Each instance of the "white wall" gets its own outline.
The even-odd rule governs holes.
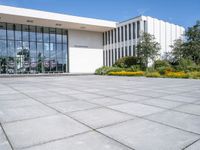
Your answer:
[[[171,50],[170,45],[173,45],[174,41],[175,40],[183,37],[184,31],[185,29],[183,27],[173,24],[160,20],[156,19],[157,18],[147,17],[143,16],[143,19],[147,21],[148,27],[148,33],[153,34],[155,37],[157,42],[159,42],[161,46],[161,55],[162,55],[166,52],[172,51]]]
[[[85,31],[75,30],[70,30],[68,31],[69,35],[69,72],[72,73],[94,73],[96,69],[102,66],[103,66],[103,50],[102,37],[102,33]]]

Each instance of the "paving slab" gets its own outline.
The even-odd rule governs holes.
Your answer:
[[[132,121],[127,121],[127,122],[108,127],[100,129],[98,130],[102,133],[108,136],[129,146],[137,150],[178,150],[183,148],[189,144],[193,142],[199,138],[199,135],[197,135],[183,131],[163,125],[159,124],[149,121],[141,119],[136,119]]]
[[[167,96],[164,96],[161,98],[173,101],[183,102],[190,103],[194,102],[200,99],[196,97],[189,97],[178,95],[171,95]]]
[[[93,128],[98,128],[110,125],[119,123],[120,122],[126,121],[134,118],[134,117],[118,112],[109,109],[103,108],[98,108],[100,109],[95,109],[83,111],[75,112],[76,113],[72,113],[69,115],[76,119]]]
[[[26,149],[27,150],[130,150],[130,149],[100,134],[95,132],[91,132],[87,133],[75,136],[71,138],[66,139],[53,142]]]
[[[29,147],[35,145],[44,143],[50,141],[63,138],[88,131],[90,129],[85,126],[77,122],[66,116],[62,115],[55,115],[57,116],[53,116],[35,119],[17,122],[5,124],[3,125],[6,132],[14,148],[22,148]]]
[[[153,150],[180,150],[184,148],[197,149],[199,145],[200,133],[199,99],[200,93],[200,80],[180,79],[152,78],[104,76],[89,75],[87,76],[72,76],[34,77],[0,78],[0,124],[4,127],[5,135],[0,132],[0,150],[10,150],[10,146],[7,141],[7,138],[14,150],[21,150],[25,149],[34,150],[116,150],[146,150],[144,149]]]
[[[165,109],[160,108],[146,105],[141,104],[137,103],[125,103],[127,104],[123,104],[112,106],[108,106],[109,108],[120,111],[121,112],[127,113],[135,116],[140,116],[140,117],[156,113],[164,111]]]
[[[200,116],[197,116],[184,113],[177,112],[171,111],[165,111],[167,112],[163,112],[146,117],[151,120],[155,121],[168,125],[173,126],[177,128],[195,133],[200,134]]]
[[[185,149],[186,150],[199,150],[200,148],[200,140],[198,140],[198,141],[194,143]]]
[[[155,99],[151,99],[140,101],[139,103],[150,105],[164,108],[169,109],[174,108],[178,106],[185,104],[181,102],[170,101],[163,99],[157,98],[153,98]]]
[[[174,109],[182,112],[191,113],[189,114],[199,115],[200,117],[200,105],[190,104],[186,105],[184,105],[176,108]]]
[[[129,101],[139,101],[147,99],[150,99],[148,97],[136,95],[130,94],[125,94],[123,95],[115,96],[115,98],[116,98]]]
[[[12,150],[5,136],[1,127],[0,128],[0,150]]]
[[[52,115],[57,113],[56,111],[49,108],[45,106],[40,104],[41,105],[37,105],[22,107],[13,107],[0,109],[0,122],[4,123],[9,122],[11,122],[21,120],[35,118],[45,116]]]
[[[125,100],[121,100],[116,98],[108,97],[103,97],[105,98],[100,98],[85,100],[87,101],[91,103],[92,103],[103,106],[108,106],[120,104],[126,103],[129,102]]]
[[[61,95],[57,94],[59,95],[48,97],[50,96],[46,97],[42,97],[36,98],[36,100],[46,104],[55,103],[59,102],[63,102],[74,101],[78,99],[73,98],[75,97],[65,95]]]
[[[84,110],[89,109],[96,108],[100,106],[93,104],[83,101],[77,100],[79,101],[65,102],[61,102],[57,103],[49,104],[48,105],[59,111],[63,113],[67,113],[71,112]]]

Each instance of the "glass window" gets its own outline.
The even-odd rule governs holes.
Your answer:
[[[112,39],[114,39],[113,34],[113,29],[111,32],[112,44],[114,40]]]
[[[50,48],[50,44],[48,43],[44,43],[44,56],[45,58],[49,58],[50,51],[49,50]]]
[[[67,30],[63,30],[63,43],[67,43],[67,42],[68,38],[67,40],[68,31]]]
[[[57,44],[57,56],[58,58],[62,58],[63,55],[62,50],[62,44]]]
[[[67,58],[67,51],[68,47],[67,49],[67,44],[63,44],[63,59],[66,60]]]
[[[108,31],[108,44],[110,44],[110,31]]]
[[[140,35],[140,21],[137,21],[137,36],[139,39]]]
[[[32,58],[36,58],[37,57],[36,48],[36,42],[30,42],[30,57]]]
[[[134,40],[136,36],[135,29],[135,23],[133,23],[133,38]]]
[[[44,42],[46,42],[46,43],[50,41],[49,32],[49,28],[44,28],[44,33],[43,34],[44,38]]]
[[[129,40],[131,40],[131,24],[129,24]]]
[[[50,43],[50,58],[56,58],[56,47],[55,43]]]
[[[50,42],[51,42],[55,43],[56,37],[56,30],[54,28],[50,28]]]
[[[124,57],[124,48],[122,46],[122,57]]]
[[[38,42],[42,42],[43,40],[43,33],[42,35],[43,31],[43,28],[41,27],[37,27],[37,40]]]
[[[133,56],[135,56],[135,45],[133,45]]]
[[[8,41],[8,56],[13,57],[15,56],[14,45],[14,41]]]
[[[125,41],[127,41],[127,25],[125,25]]]
[[[114,29],[115,39],[115,44],[117,41],[117,36],[115,35],[117,35],[116,31],[117,33],[116,29]]]
[[[21,27],[23,26],[19,25],[15,25],[15,40],[20,40],[21,42],[22,38],[22,31],[21,33],[22,28]]]
[[[147,21],[144,21],[144,32],[147,32]]]
[[[14,25],[12,24],[7,24],[7,33],[8,39],[13,40],[14,40]]]
[[[38,59],[39,57],[43,57],[43,43],[37,43],[37,55]]]
[[[30,41],[36,41],[36,30],[35,26],[30,26]]]
[[[3,57],[7,56],[6,42],[6,40],[0,40],[0,56],[4,56]]]
[[[15,50],[15,54],[16,56],[20,55],[21,51],[22,53],[22,46],[23,48],[22,44],[23,46],[22,41],[15,41],[15,46],[16,44]]]
[[[129,56],[131,56],[131,46],[129,46]]]
[[[121,41],[124,41],[124,31],[122,26],[121,29]]]
[[[118,42],[120,42],[120,28],[118,28]]]
[[[68,43],[68,35],[67,30],[51,28],[34,26],[16,24],[4,23],[0,23],[0,73],[35,73],[39,72],[40,73],[52,71],[56,71],[65,72],[67,68]]]
[[[29,41],[29,27],[27,25],[23,25],[22,28],[23,33],[22,31],[23,34],[23,41]]]
[[[107,43],[107,31],[105,34],[105,43],[107,46],[108,41]]]
[[[56,35],[57,33],[56,38],[57,43],[62,43],[62,30],[60,29],[56,29]]]
[[[115,49],[115,62],[117,59],[117,49]]]
[[[4,23],[0,23],[0,39],[6,39],[6,24]]]
[[[128,51],[126,46],[125,49],[125,56],[128,56]]]

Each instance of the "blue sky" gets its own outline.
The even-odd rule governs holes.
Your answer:
[[[134,17],[142,14],[158,18],[167,21],[186,27],[193,25],[197,21],[195,20],[200,20],[200,0],[136,0],[79,0],[0,0],[0,4],[5,5],[20,7],[36,9],[73,15],[103,19],[115,21],[123,21]]]

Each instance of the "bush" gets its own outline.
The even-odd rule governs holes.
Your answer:
[[[109,72],[108,75],[113,75],[116,76],[114,75],[119,76],[144,76],[144,72],[143,71],[131,72],[122,71],[120,72]]]
[[[196,79],[200,79],[200,72],[190,72],[188,73],[190,78]]]
[[[167,72],[165,75],[165,77],[174,78],[189,78],[189,75],[187,73],[183,72]]]
[[[164,60],[156,60],[154,63],[154,67],[156,70],[162,67],[163,69],[164,67],[167,68],[171,67],[168,61]]]
[[[168,72],[173,72],[173,69],[170,67],[163,67],[165,66],[161,67],[157,69],[156,70],[162,75],[163,75]]]
[[[141,64],[140,63],[140,59],[137,57],[131,56],[129,57],[124,57],[116,61],[114,65],[115,66],[123,68],[129,68],[133,66],[140,66]]]
[[[155,78],[161,77],[160,73],[158,72],[148,72],[144,75],[147,77],[157,77]]]
[[[102,67],[97,69],[95,72],[96,75],[106,75],[110,72],[115,72],[124,71],[124,69],[122,68],[116,67],[112,67],[104,66]]]
[[[178,64],[179,65],[175,66],[176,70],[181,71],[186,71],[186,72],[190,71],[189,68],[196,68],[196,65],[192,60],[188,59],[181,59],[178,63]]]

